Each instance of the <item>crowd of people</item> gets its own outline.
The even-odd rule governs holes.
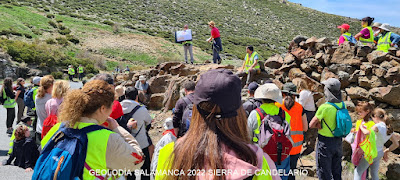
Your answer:
[[[342,179],[342,148],[343,138],[352,145],[352,161],[355,166],[353,179],[366,179],[368,170],[373,180],[378,179],[379,163],[381,159],[387,160],[388,154],[399,146],[400,135],[392,130],[386,111],[361,100],[357,106],[357,112],[359,117],[354,128],[349,130],[352,121],[347,110],[340,90],[341,84],[338,79],[330,78],[322,82],[326,102],[317,108],[311,91],[304,80],[285,83],[281,89],[271,80],[265,80],[262,85],[252,81],[254,75],[260,72],[259,58],[253,47],[247,46],[245,61],[237,74],[225,69],[210,70],[204,73],[197,82],[189,80],[183,84],[185,95],[177,101],[172,116],[164,121],[162,137],[155,146],[149,133],[153,120],[146,106],[149,99],[149,86],[145,76],[140,76],[134,86],[116,86],[112,74],[98,74],[83,85],[81,89],[71,90],[68,81],[55,79],[50,75],[32,78],[32,87],[25,87],[25,80],[21,78],[17,79],[17,85],[13,88],[13,79],[6,78],[1,89],[1,103],[7,110],[7,133],[11,135],[9,157],[2,165],[12,164],[34,172],[32,179],[47,179],[44,177],[66,177],[86,179],[105,179],[111,176],[134,179],[139,176],[144,179],[294,179],[301,174],[298,169],[298,162],[302,155],[304,146],[316,150],[316,163],[318,179]],[[378,40],[378,50],[387,50],[387,42],[394,44],[400,39],[384,24],[378,27],[381,34]],[[363,43],[373,43],[374,34],[372,24],[374,18],[364,18],[362,24],[365,28],[353,38]],[[220,63],[221,59],[218,54],[222,49],[219,32],[212,21],[208,24],[212,30],[209,42],[213,41],[214,63]],[[341,27],[342,35],[338,42],[350,41],[349,26],[344,23]],[[240,77],[244,78],[249,98],[242,103],[242,81]],[[75,70],[71,65],[68,72],[72,81]],[[393,144],[387,149],[384,145],[389,139]],[[319,140],[307,138],[317,134]],[[83,74],[83,70],[79,66],[77,74]],[[19,106],[17,116],[15,114],[15,106]],[[15,117],[17,121],[14,131],[13,126]],[[62,168],[64,161],[69,168]],[[62,154],[68,151],[70,155]]]

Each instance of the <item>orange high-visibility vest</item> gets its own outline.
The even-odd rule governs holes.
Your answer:
[[[300,153],[301,153],[303,141],[304,141],[303,127],[302,120],[303,107],[297,102],[295,102],[294,106],[289,110],[284,106],[284,101],[282,104],[276,103],[276,104],[289,114],[291,118],[290,124],[291,130],[290,134],[293,141],[294,142],[293,147],[290,152],[290,155],[296,155]]]

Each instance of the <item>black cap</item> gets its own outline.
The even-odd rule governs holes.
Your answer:
[[[248,86],[248,90],[250,91],[254,91],[253,92],[257,89],[259,85],[255,82],[251,82]]]
[[[237,116],[237,109],[239,109],[241,105],[241,80],[234,74],[230,71],[226,69],[213,69],[201,75],[200,79],[197,83],[194,94],[194,104],[197,105],[202,102],[209,101],[219,106],[221,110],[220,114],[216,115],[217,118],[226,118],[233,117]],[[205,113],[202,109],[198,108],[200,113],[205,116],[206,111]]]
[[[28,123],[26,122],[31,121],[31,117],[27,116],[23,116],[22,118],[21,116],[21,121],[25,123]]]

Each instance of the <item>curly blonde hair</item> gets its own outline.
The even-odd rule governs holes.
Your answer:
[[[37,93],[38,98],[43,98],[45,95],[47,90],[53,86],[55,80],[53,76],[51,75],[47,75],[42,78],[41,77],[40,83],[40,87],[38,89],[38,95]]]
[[[79,121],[81,117],[85,117],[89,116],[98,110],[101,106],[111,107],[113,103],[115,95],[114,89],[111,85],[104,81],[100,80],[94,80],[85,84],[85,86],[80,90],[75,90],[69,91],[64,99],[63,104],[61,107],[60,112],[58,119],[61,122],[66,122],[67,126],[72,127]]]
[[[56,81],[53,86],[52,95],[53,98],[56,98],[60,99],[64,97],[69,89],[70,88],[69,83],[70,82],[63,80],[59,80],[61,81]]]

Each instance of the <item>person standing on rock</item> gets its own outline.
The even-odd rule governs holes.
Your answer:
[[[374,32],[371,26],[373,21],[374,21],[374,18],[368,17],[366,17],[362,19],[361,24],[363,28],[359,33],[354,36],[362,45],[372,45],[374,42]]]
[[[379,27],[381,35],[379,38],[377,46],[377,50],[379,51],[388,52],[390,48],[391,47],[395,46],[400,40],[400,36],[399,35],[395,33],[390,31],[390,27],[389,24],[385,24],[387,23],[383,24]]]
[[[189,52],[191,60],[191,64],[195,63],[194,62],[193,53],[193,44],[192,40],[188,40],[190,41],[183,41],[182,44],[184,48],[185,62],[186,63],[188,63],[187,56],[187,52]],[[184,25],[184,29],[183,31],[189,30],[188,29],[188,25],[186,25],[188,24]]]
[[[18,78],[17,81],[16,95],[15,99],[17,103],[18,107],[17,120],[17,125],[20,122],[24,112],[25,108],[24,99],[25,90],[24,83],[25,85],[25,80],[22,78]]]
[[[142,104],[147,104],[149,102],[150,98],[148,91],[149,87],[149,85],[146,80],[146,77],[144,75],[140,75],[142,76],[139,76],[139,80],[135,82],[135,88],[139,91],[139,95],[138,98],[139,102],[144,103]]]
[[[338,43],[339,47],[343,42],[347,41],[351,41],[349,40],[353,38],[354,37],[350,34],[352,33],[349,33],[350,25],[346,24],[341,24],[343,25],[336,27],[340,29],[341,33],[341,35],[339,39],[338,38]]]
[[[12,134],[13,130],[12,125],[14,121],[15,117],[15,106],[16,104],[15,99],[15,95],[12,88],[12,79],[10,78],[5,78],[3,84],[1,91],[2,95],[1,97],[3,102],[2,104],[5,109],[6,107],[7,113],[7,118],[6,123],[7,129],[6,133],[8,134]]]
[[[183,126],[184,123],[183,120],[189,117],[183,118],[185,110],[187,111],[189,105],[193,104],[194,98],[195,87],[196,85],[194,81],[188,80],[183,85],[183,86],[185,93],[185,97],[179,99],[176,104],[174,110],[173,118],[173,122],[175,133],[178,137],[182,137],[186,132],[186,126]]]
[[[73,66],[74,65],[69,65],[68,72],[70,82],[71,80],[72,82],[75,75],[75,70]]]
[[[84,69],[82,65],[80,64],[77,70],[78,70],[78,78],[81,82],[82,81],[84,73]]]
[[[211,42],[212,42],[213,56],[213,63],[218,64],[216,63],[220,64],[222,61],[222,60],[219,54],[223,49],[222,46],[221,38],[220,37],[220,33],[217,27],[215,27],[215,23],[214,21],[210,21],[208,24],[211,30],[211,37],[206,41]]]
[[[317,174],[319,179],[328,180],[332,179],[335,180],[341,180],[342,170],[342,137],[335,137],[330,129],[334,130],[336,127],[336,117],[337,109],[332,105],[325,103],[320,106],[317,111],[315,117],[311,120],[310,124],[310,128],[318,128],[318,141],[316,150],[316,154]],[[327,80],[321,83],[325,85],[324,90],[325,100],[330,103],[333,103],[340,108],[345,108],[345,105],[342,100],[342,96],[340,88],[341,84],[339,80],[334,78],[330,78]]]
[[[255,74],[257,74],[261,73],[261,71],[260,66],[258,61],[259,59],[258,53],[254,51],[254,50],[253,46],[247,46],[246,49],[247,54],[246,54],[243,65],[242,66],[238,74],[236,74],[240,77],[244,77],[248,80],[246,80],[246,84],[244,88],[248,88],[249,83],[250,83],[253,78]]]
[[[254,94],[256,90],[259,86],[256,82],[251,82],[248,87],[248,91],[249,97],[246,102],[243,103],[243,107],[245,110],[248,117],[251,112],[252,111],[261,106],[262,102],[259,100],[254,98]]]

